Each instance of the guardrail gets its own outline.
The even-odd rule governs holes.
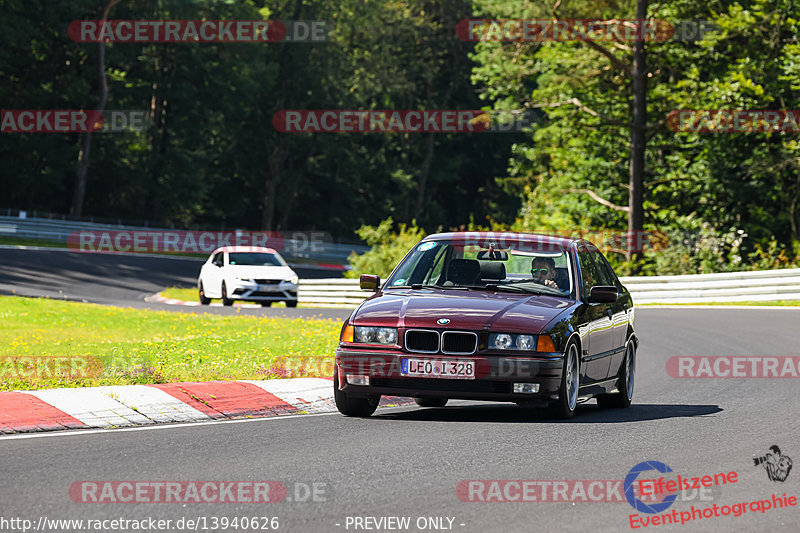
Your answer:
[[[621,277],[621,281],[631,293],[635,303],[687,303],[751,301],[800,300],[800,269],[783,269],[763,271],[686,275],[641,277]],[[297,299],[303,303],[324,307],[355,307],[373,293],[360,290],[358,279],[318,279],[316,280],[301,280]]]
[[[69,235],[75,232],[89,231],[97,232],[102,231],[181,231],[174,228],[168,228],[112,224],[61,219],[37,218],[30,217],[22,218],[11,216],[0,216],[0,236],[65,243]],[[354,251],[360,255],[370,248],[362,245],[336,243],[325,241],[314,241],[313,245],[306,240],[286,238],[282,240],[281,255],[290,261],[308,261],[338,265],[346,265],[349,254]],[[215,233],[223,230],[209,230]],[[236,231],[232,229],[224,231]]]

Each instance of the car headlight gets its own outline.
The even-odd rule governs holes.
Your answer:
[[[536,336],[532,335],[522,334],[492,333],[489,338],[489,349],[509,350],[536,351]]]
[[[355,326],[354,331],[354,341],[358,343],[396,345],[397,343],[397,328],[364,326]]]
[[[252,280],[249,278],[238,278],[239,281],[249,282]]]
[[[298,284],[299,280],[299,277],[296,275],[285,279],[284,281],[293,284]]]

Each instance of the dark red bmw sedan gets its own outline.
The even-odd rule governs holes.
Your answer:
[[[577,404],[595,397],[601,406],[628,407],[632,400],[638,341],[633,328],[634,314],[632,298],[600,251],[588,241],[519,233],[464,232],[435,234],[425,238],[412,248],[383,284],[377,276],[361,275],[361,288],[377,292],[357,308],[343,326],[336,355],[334,390],[337,407],[344,415],[366,417],[374,412],[382,395],[413,397],[423,407],[444,407],[449,399],[514,402],[520,405],[545,407],[557,418],[572,418]]]

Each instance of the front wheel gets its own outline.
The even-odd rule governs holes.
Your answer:
[[[221,286],[221,295],[222,301],[224,306],[232,306],[233,304],[233,300],[228,297],[227,290],[227,289],[224,281]]]
[[[298,301],[296,300],[290,300],[286,301],[286,306],[290,308],[296,308],[298,303]]]
[[[201,305],[209,305],[211,301],[211,299],[207,297],[206,297],[203,284],[201,281],[199,288],[199,301]]]
[[[619,392],[612,394],[601,395],[597,397],[598,406],[606,408],[628,408],[631,404],[634,389],[636,350],[632,340],[626,347],[625,358],[621,370],[619,374],[618,385]]]
[[[568,419],[573,417],[576,409],[578,393],[580,385],[580,373],[579,350],[576,342],[570,341],[564,353],[564,363],[559,391],[559,399],[548,406],[548,411],[554,418],[563,419]]]
[[[333,383],[335,404],[340,413],[349,417],[369,417],[374,413],[378,406],[380,399],[380,395],[363,398],[351,397],[347,395],[344,391],[339,390],[338,383],[338,369],[335,367]]]
[[[414,400],[417,405],[421,407],[445,407],[448,401],[448,398],[415,398]]]

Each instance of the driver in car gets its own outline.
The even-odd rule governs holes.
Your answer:
[[[553,258],[547,257],[537,257],[532,260],[531,271],[534,281],[540,284],[556,289],[560,289],[554,280],[556,276],[555,265]]]

